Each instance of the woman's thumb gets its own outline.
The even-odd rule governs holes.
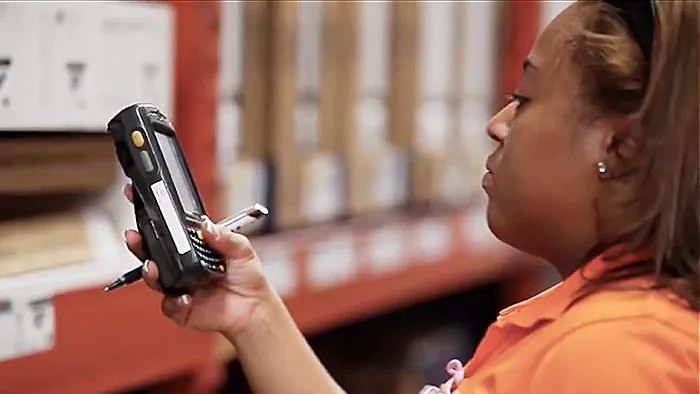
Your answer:
[[[204,240],[209,246],[223,255],[228,259],[238,260],[251,258],[255,255],[248,238],[240,234],[234,232],[224,227],[215,224],[207,217],[202,224],[201,230]]]

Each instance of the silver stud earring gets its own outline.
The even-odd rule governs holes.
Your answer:
[[[601,161],[597,163],[597,170],[600,175],[602,175],[606,174],[608,170],[607,165],[603,162]]]

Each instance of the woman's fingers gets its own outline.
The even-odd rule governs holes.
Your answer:
[[[130,183],[126,183],[123,189],[123,193],[129,202],[133,204],[133,187]]]
[[[186,326],[192,306],[192,300],[190,295],[183,295],[178,297],[164,297],[161,307],[163,313],[177,324],[182,326]]]
[[[142,262],[146,260],[147,255],[143,247],[142,237],[137,230],[127,230],[124,234],[125,241],[129,250]]]
[[[158,291],[162,291],[161,287],[158,281],[158,277],[159,273],[156,265],[153,261],[147,260],[144,264],[142,268],[142,275],[143,279],[147,286],[153,290]]]
[[[242,235],[229,230],[223,227],[216,225],[207,218],[202,225],[201,229],[204,237],[205,242],[213,248],[221,253],[227,258],[235,260],[242,259],[248,259],[254,257],[254,252],[248,238]]]

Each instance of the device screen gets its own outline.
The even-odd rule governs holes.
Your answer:
[[[169,171],[177,193],[185,211],[201,214],[199,201],[195,193],[194,187],[185,167],[184,158],[181,157],[181,153],[179,146],[175,137],[156,132],[156,138],[159,145]]]

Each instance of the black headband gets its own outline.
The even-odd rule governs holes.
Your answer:
[[[620,17],[625,21],[633,38],[639,46],[646,61],[650,64],[653,46],[655,27],[655,15],[654,0],[604,0],[604,2],[611,5],[619,10]]]

